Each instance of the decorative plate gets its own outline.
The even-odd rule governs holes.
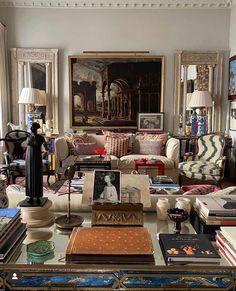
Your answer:
[[[54,242],[50,241],[46,241],[42,240],[35,242],[28,245],[27,246],[27,254],[33,256],[44,256],[54,251],[55,246]]]

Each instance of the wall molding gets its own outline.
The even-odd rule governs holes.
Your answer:
[[[25,8],[52,8],[85,9],[230,9],[236,4],[236,0],[57,0],[59,1],[53,0],[0,0],[0,7]]]

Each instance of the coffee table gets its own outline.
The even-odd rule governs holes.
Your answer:
[[[82,169],[80,168],[93,169],[97,168],[100,169],[111,170],[111,161],[110,156],[106,155],[107,156],[94,156],[80,157],[76,160],[74,164],[76,167],[79,172]]]
[[[3,290],[10,290],[5,288],[6,285],[12,290],[115,290],[170,290],[177,290],[205,290],[214,285],[215,288],[209,288],[212,290],[219,288],[222,290],[233,290],[236,284],[235,277],[235,268],[229,266],[223,257],[220,266],[186,266],[182,265],[172,266],[165,266],[164,261],[158,239],[158,233],[172,233],[174,228],[174,223],[170,221],[158,221],[155,212],[144,212],[144,225],[150,232],[154,248],[155,265],[96,265],[90,264],[82,265],[65,263],[65,252],[70,234],[67,232],[61,232],[56,229],[55,225],[48,227],[33,229],[29,229],[27,237],[27,243],[40,239],[53,241],[55,245],[54,256],[48,257],[45,261],[40,257],[32,261],[32,258],[27,257],[27,249],[26,245],[22,245],[19,252],[19,256],[7,264],[0,265],[0,285],[4,286]],[[91,212],[80,213],[84,218],[83,226],[87,227],[91,227]],[[192,225],[187,221],[182,228],[183,233],[195,233]],[[186,282],[191,285],[186,285],[181,282]],[[193,289],[190,287],[199,286]],[[11,279],[16,277],[19,279]]]

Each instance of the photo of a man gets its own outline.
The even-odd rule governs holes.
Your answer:
[[[101,203],[106,202],[117,203],[121,201],[120,186],[121,178],[121,173],[120,171],[100,170],[95,170],[94,172],[93,189],[93,202],[99,202]]]

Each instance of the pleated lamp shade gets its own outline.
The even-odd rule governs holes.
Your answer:
[[[21,104],[26,104],[41,105],[45,105],[46,103],[46,95],[45,91],[43,91],[44,93],[41,92],[41,90],[33,88],[23,88],[20,95],[18,103]]]
[[[191,108],[211,107],[213,106],[211,95],[209,91],[197,91],[197,90],[193,92],[189,103],[188,106]]]

